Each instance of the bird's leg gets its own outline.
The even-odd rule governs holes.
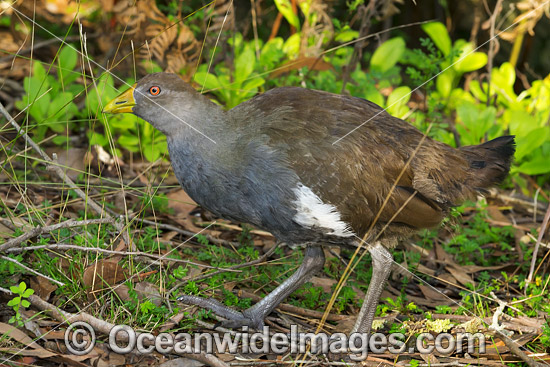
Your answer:
[[[264,327],[264,318],[268,315],[286,298],[298,288],[312,278],[323,267],[325,260],[323,249],[319,246],[308,246],[305,251],[304,258],[302,263],[298,270],[294,273],[274,290],[253,306],[241,312],[232,309],[213,299],[205,299],[200,297],[184,295],[177,299],[186,304],[196,305],[210,310],[219,316],[227,319],[227,321],[222,322],[218,325],[230,328],[238,328],[242,326],[248,326],[260,330]]]
[[[373,247],[369,249],[372,258],[373,270],[372,277],[363,304],[351,333],[356,332],[370,334],[372,324],[380,296],[384,287],[385,283],[389,276],[393,259],[392,254],[378,241]]]

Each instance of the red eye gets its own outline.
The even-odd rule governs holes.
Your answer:
[[[152,86],[149,90],[149,93],[154,96],[158,95],[160,92],[161,91],[160,87],[156,86]]]

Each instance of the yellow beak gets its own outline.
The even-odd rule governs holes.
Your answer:
[[[109,102],[103,109],[102,113],[110,113],[114,114],[123,113],[133,113],[133,107],[136,103],[133,94],[134,90],[137,83],[131,87],[127,90]]]

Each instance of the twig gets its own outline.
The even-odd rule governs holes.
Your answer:
[[[490,29],[490,39],[488,55],[488,61],[487,68],[488,72],[487,87],[487,99],[486,103],[488,107],[491,101],[490,94],[491,80],[491,76],[493,65],[494,51],[496,39],[495,34],[495,27],[496,19],[501,10],[502,0],[498,0],[490,19],[491,26]]]
[[[67,176],[64,170],[51,159],[49,155],[44,152],[20,126],[12,117],[0,102],[0,111],[15,129],[25,140],[46,162],[46,168],[54,172],[88,205],[100,216],[104,216],[112,220],[114,226],[120,233],[127,244],[130,244],[130,238],[123,223],[114,220],[109,214],[105,212],[101,206],[91,199],[76,185],[72,179]]]
[[[375,10],[376,0],[370,0],[368,5],[360,5],[359,9],[359,13],[362,13],[361,20],[360,31],[357,39],[361,39],[368,35],[370,27],[370,21],[373,14]],[[354,70],[356,63],[361,59],[363,46],[364,48],[365,41],[361,40],[354,45],[354,50],[347,67],[345,69],[344,73],[342,77],[343,82],[342,85],[341,93],[345,92],[344,91],[350,75]]]
[[[537,256],[538,251],[544,235],[548,226],[550,218],[550,204],[549,204],[539,232],[533,253],[528,277],[527,283],[525,287],[526,292],[528,287],[527,287],[532,280],[533,279],[536,262]]]
[[[66,284],[61,282],[60,282],[36,271],[36,270],[32,269],[21,263],[15,259],[6,256],[0,255],[0,258],[6,261],[9,261],[13,263],[31,273],[45,278],[54,283],[55,283],[60,286],[64,286]]]
[[[87,313],[82,312],[75,314],[64,311],[53,305],[43,300],[39,297],[35,295],[31,295],[28,299],[31,303],[34,306],[40,310],[49,313],[53,318],[62,323],[73,323],[77,321],[83,321],[87,323],[95,330],[104,334],[109,335],[111,330],[115,325],[103,320],[97,318]],[[213,355],[208,355],[199,350],[194,350],[194,353],[183,353],[182,356],[200,361],[214,367],[228,367],[228,365]],[[5,289],[0,287],[0,291],[12,295],[13,293]],[[118,333],[117,336],[128,336],[124,333]]]
[[[203,264],[196,263],[188,260],[169,258],[165,257],[138,251],[119,251],[104,249],[93,247],[86,247],[59,243],[61,244],[40,245],[17,248],[13,248],[7,251],[9,253],[19,253],[27,251],[33,251],[42,249],[55,250],[69,250],[69,249],[81,251],[103,253],[111,255],[134,256],[141,256],[150,258],[158,261],[162,261],[179,263],[183,263],[200,267],[218,270],[220,272],[240,272],[240,271],[227,268],[221,268]]]
[[[540,365],[531,358],[524,352],[520,348],[516,342],[510,338],[506,329],[498,324],[498,320],[499,316],[503,313],[504,308],[507,306],[506,302],[500,300],[491,290],[490,294],[493,298],[499,305],[493,316],[493,320],[492,324],[488,328],[489,330],[493,330],[510,350],[512,353],[522,359],[528,366],[533,367],[537,367]]]
[[[24,234],[10,240],[0,246],[0,252],[2,252],[21,244],[29,239],[46,232],[50,232],[64,228],[69,228],[89,225],[94,224],[114,224],[115,221],[111,218],[101,218],[99,219],[93,219],[77,221],[72,219],[59,223],[53,225],[45,226],[39,226],[32,229]]]

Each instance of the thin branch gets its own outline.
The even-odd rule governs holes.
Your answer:
[[[0,258],[6,261],[9,261],[13,263],[27,271],[38,276],[39,276],[43,277],[56,284],[60,286],[65,286],[65,283],[63,283],[45,275],[40,273],[37,271],[26,266],[15,259],[6,256],[0,255]]]
[[[77,321],[83,321],[87,323],[96,331],[109,336],[111,329],[116,325],[95,317],[85,312],[81,312],[77,314],[67,312],[60,309],[54,305],[47,302],[35,295],[31,295],[28,299],[32,305],[42,311],[44,311],[51,315],[53,318],[62,323],[73,323]],[[207,364],[213,367],[228,367],[228,365],[213,355],[205,353],[199,350],[194,350],[194,353],[183,353],[181,355],[191,359],[194,359]],[[0,287],[0,291],[13,296],[12,292]],[[126,334],[124,333],[118,333],[118,335],[123,336]],[[60,324],[53,329],[59,328]]]
[[[7,253],[18,253],[43,249],[54,250],[76,250],[80,251],[102,253],[111,255],[134,256],[141,256],[150,258],[157,261],[165,261],[170,262],[183,263],[200,267],[218,270],[220,272],[241,272],[230,268],[221,268],[203,264],[196,263],[188,260],[169,258],[165,256],[160,256],[153,254],[137,251],[119,251],[104,249],[93,247],[86,247],[60,243],[61,244],[40,245],[8,249]]]
[[[41,234],[65,228],[69,228],[89,225],[96,224],[114,224],[115,223],[114,219],[110,218],[101,218],[99,219],[93,219],[77,221],[72,219],[59,223],[53,225],[45,226],[38,226],[15,238],[11,239],[5,243],[0,246],[0,252],[5,251],[13,247],[17,246],[31,238],[32,238]],[[20,251],[9,251],[12,252],[22,252]],[[23,251],[25,249],[18,249]]]
[[[544,217],[537,239],[535,247],[533,251],[527,283],[525,288],[526,292],[528,287],[527,287],[532,280],[534,275],[535,267],[537,258],[537,254],[544,235],[548,226],[550,218],[550,204],[549,204]]]

